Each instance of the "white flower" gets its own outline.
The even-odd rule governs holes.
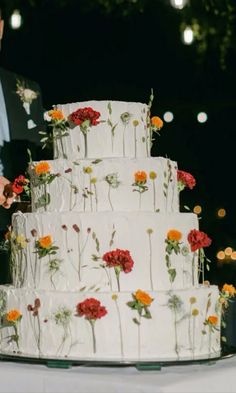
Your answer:
[[[48,122],[52,122],[50,121],[52,120],[50,114],[49,116],[49,111],[45,111],[47,112],[44,112],[44,120]]]
[[[38,94],[34,91],[30,89],[24,89],[23,92],[22,96],[22,100],[25,102],[27,102],[31,104],[33,100],[37,98]]]
[[[18,80],[17,81],[16,88],[17,86],[16,92],[19,96],[22,102],[25,103],[31,104],[33,100],[37,98],[38,94],[38,92],[36,92],[33,90],[25,87],[25,83]]]

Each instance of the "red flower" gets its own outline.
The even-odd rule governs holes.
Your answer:
[[[100,117],[100,113],[96,111],[95,111],[90,107],[84,107],[86,108],[81,108],[75,111],[68,116],[69,120],[73,122],[76,125],[81,125],[84,121],[89,120],[90,124],[91,125],[95,126],[95,125],[99,124],[98,118]]]
[[[196,181],[194,177],[189,173],[184,171],[178,170],[177,171],[177,180],[182,183],[183,183],[184,186],[190,189],[194,189],[192,188],[196,185]]]
[[[29,182],[23,175],[20,175],[20,176],[16,178],[12,184],[12,191],[17,194],[21,194],[24,190],[24,186]]]
[[[207,234],[201,231],[194,229],[190,231],[190,232],[188,235],[188,242],[189,242],[191,247],[191,251],[193,252],[201,248],[211,246],[209,245],[213,242],[212,241],[208,236]]]
[[[86,319],[93,320],[99,319],[101,318],[107,314],[107,311],[105,307],[101,305],[100,301],[94,298],[88,298],[85,300],[77,304],[76,309],[79,317],[80,316],[85,316]]]
[[[102,258],[105,263],[106,261],[107,266],[110,267],[120,266],[121,270],[122,270],[126,273],[130,272],[132,270],[134,263],[129,251],[127,250],[116,249],[116,250],[111,251],[104,254]]]

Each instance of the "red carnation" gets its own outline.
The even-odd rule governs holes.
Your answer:
[[[94,110],[90,107],[84,107],[86,108],[81,108],[77,110],[70,114],[68,118],[72,122],[76,125],[80,125],[85,121],[87,120],[91,123],[89,124],[94,126],[98,124],[99,124],[98,118],[100,117],[100,113]]]
[[[196,181],[194,177],[189,173],[184,171],[178,170],[177,171],[177,178],[178,182],[181,182],[183,186],[189,188],[189,189],[193,189],[196,184]]]
[[[204,247],[207,247],[211,245],[212,241],[208,236],[207,234],[201,231],[194,229],[190,231],[190,232],[188,235],[188,241],[191,247],[191,251],[193,252]]]
[[[132,270],[134,263],[129,251],[127,250],[116,249],[116,250],[111,251],[104,254],[102,258],[105,263],[106,263],[108,267],[114,267],[119,266],[125,273],[129,273]]]
[[[22,175],[20,175],[20,176],[16,178],[12,184],[12,191],[16,193],[16,194],[20,194],[24,191],[24,187],[29,181]]]
[[[80,316],[85,316],[86,319],[90,320],[94,320],[99,319],[106,315],[107,311],[105,307],[101,305],[100,301],[94,298],[88,298],[82,302],[77,304],[76,309],[79,317]]]

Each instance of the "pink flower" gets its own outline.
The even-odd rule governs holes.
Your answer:
[[[190,188],[188,189],[193,189],[196,184],[196,181],[194,177],[189,173],[184,171],[178,170],[177,171],[177,178],[178,182],[179,182],[185,187]]]
[[[191,251],[193,252],[201,248],[210,246],[212,242],[212,241],[208,236],[207,234],[201,231],[194,229],[190,231],[190,232],[188,235],[188,241],[191,247]]]

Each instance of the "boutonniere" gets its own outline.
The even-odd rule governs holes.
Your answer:
[[[25,82],[18,79],[17,78],[16,85],[16,93],[20,98],[23,104],[23,106],[27,114],[30,115],[30,106],[34,100],[38,97],[39,93],[38,92],[28,88],[25,84]],[[34,128],[36,125],[31,118],[28,121],[28,128]]]

